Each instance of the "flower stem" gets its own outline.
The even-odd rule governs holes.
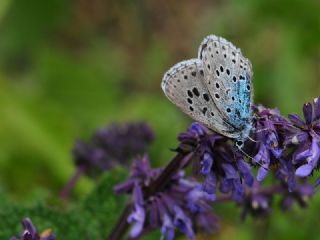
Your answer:
[[[107,240],[112,240],[123,239],[123,235],[126,233],[129,226],[127,219],[130,214],[132,210],[132,204],[128,203],[127,205],[120,216],[117,222],[113,228],[110,234],[107,238]]]
[[[71,191],[74,187],[78,180],[82,175],[85,171],[86,170],[85,166],[78,166],[74,174],[68,182],[64,187],[60,194],[59,193],[61,199],[66,200],[69,198]]]
[[[155,179],[155,181],[150,184],[150,186],[145,189],[144,190],[144,198],[147,198],[162,190],[164,186],[168,185],[167,184],[176,173],[188,163],[185,162],[187,162],[192,158],[193,154],[193,152],[189,153],[183,153],[179,152],[169,163],[162,172],[159,177]]]

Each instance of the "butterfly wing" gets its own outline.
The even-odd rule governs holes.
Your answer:
[[[205,75],[205,82],[207,87],[216,107],[226,121],[232,126],[241,134],[242,130],[247,127],[246,125],[251,124],[252,83],[252,67],[250,61],[242,55],[240,49],[238,49],[231,43],[223,38],[211,35],[204,39],[199,49],[198,56],[202,61],[203,63]]]
[[[231,138],[237,138],[238,134],[233,127],[224,120],[222,115],[218,110],[206,85],[205,80],[205,76],[202,61],[198,59],[193,59],[189,60],[183,61],[175,65],[168,71],[164,75],[161,86],[168,99],[180,108],[185,113],[195,120],[204,124],[213,130]]]

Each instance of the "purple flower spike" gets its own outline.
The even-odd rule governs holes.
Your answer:
[[[281,200],[280,205],[283,210],[290,210],[295,202],[302,207],[306,207],[310,198],[314,195],[315,189],[320,183],[320,178],[312,185],[307,182],[308,178],[315,173],[315,170],[320,168],[320,97],[311,102],[303,105],[303,119],[295,114],[289,115],[289,120],[284,117],[275,109],[269,109],[262,106],[253,106],[252,129],[242,148],[238,148],[235,144],[236,140],[214,132],[200,123],[193,123],[186,132],[179,134],[178,139],[180,143],[177,149],[177,154],[164,170],[160,168],[155,169],[150,166],[148,157],[146,155],[134,163],[131,172],[130,177],[126,182],[119,184],[114,188],[117,193],[130,194],[132,200],[128,206],[132,210],[127,220],[132,225],[131,236],[136,237],[151,229],[160,228],[163,239],[174,240],[176,230],[180,231],[189,239],[195,239],[199,227],[210,233],[219,227],[218,218],[211,211],[211,205],[230,201],[234,202],[242,208],[241,218],[244,219],[249,214],[255,217],[267,217],[271,211],[272,203],[275,195],[279,195]],[[192,160],[194,177],[202,176],[204,181],[200,184],[193,178],[186,177],[182,169],[189,165]],[[89,148],[84,153],[99,159],[99,153]],[[274,181],[264,181],[268,175]],[[252,167],[257,173],[255,178],[252,173]]]
[[[105,128],[96,131],[89,142],[79,141],[75,144],[73,151],[75,165],[85,167],[86,173],[90,176],[95,176],[103,171],[108,170],[118,165],[129,166],[132,159],[138,155],[145,153],[149,144],[151,143],[154,137],[152,129],[146,124],[142,122],[140,123],[131,123],[121,125],[113,124]]]

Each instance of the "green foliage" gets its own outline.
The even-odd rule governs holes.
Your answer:
[[[111,171],[103,176],[99,181],[97,185],[89,195],[84,200],[81,207],[91,215],[91,218],[96,220],[98,224],[98,228],[101,229],[101,236],[105,236],[109,232],[113,226],[125,205],[125,200],[126,200],[124,196],[118,196],[116,197],[112,194],[114,185],[123,181],[124,181],[127,176],[126,170],[120,168]]]
[[[22,205],[15,203],[9,198],[0,198],[0,239],[9,239],[10,236],[17,235],[22,231],[21,220],[25,217],[30,217],[39,232],[49,228],[55,233],[58,239],[79,239],[79,235],[83,239],[101,239],[105,238],[116,221],[117,215],[124,207],[125,203],[123,196],[116,199],[111,193],[114,185],[124,180],[127,174],[125,170],[119,168],[104,174],[99,180],[96,186],[87,197],[77,204],[73,206],[67,206],[56,199],[49,198],[45,201],[37,202],[27,205]]]
[[[18,236],[22,231],[21,220],[25,217],[30,217],[39,232],[47,229],[51,229],[59,239],[78,239],[80,235],[85,239],[101,239],[97,226],[97,222],[93,220],[91,215],[84,211],[77,209],[69,209],[63,211],[49,208],[43,204],[38,204],[29,207],[25,207],[13,204],[11,202],[1,206],[0,214],[2,219],[0,222],[0,228],[1,226],[0,235],[1,239],[8,239],[14,235]]]

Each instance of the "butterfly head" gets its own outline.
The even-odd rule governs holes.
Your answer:
[[[251,122],[247,122],[244,126],[243,124],[243,129],[241,130],[240,135],[235,141],[235,145],[240,149],[242,149],[246,140],[247,140],[249,136],[252,129],[252,124]]]
[[[244,144],[243,140],[238,139],[235,141],[235,145],[238,149],[242,149],[244,145]]]

